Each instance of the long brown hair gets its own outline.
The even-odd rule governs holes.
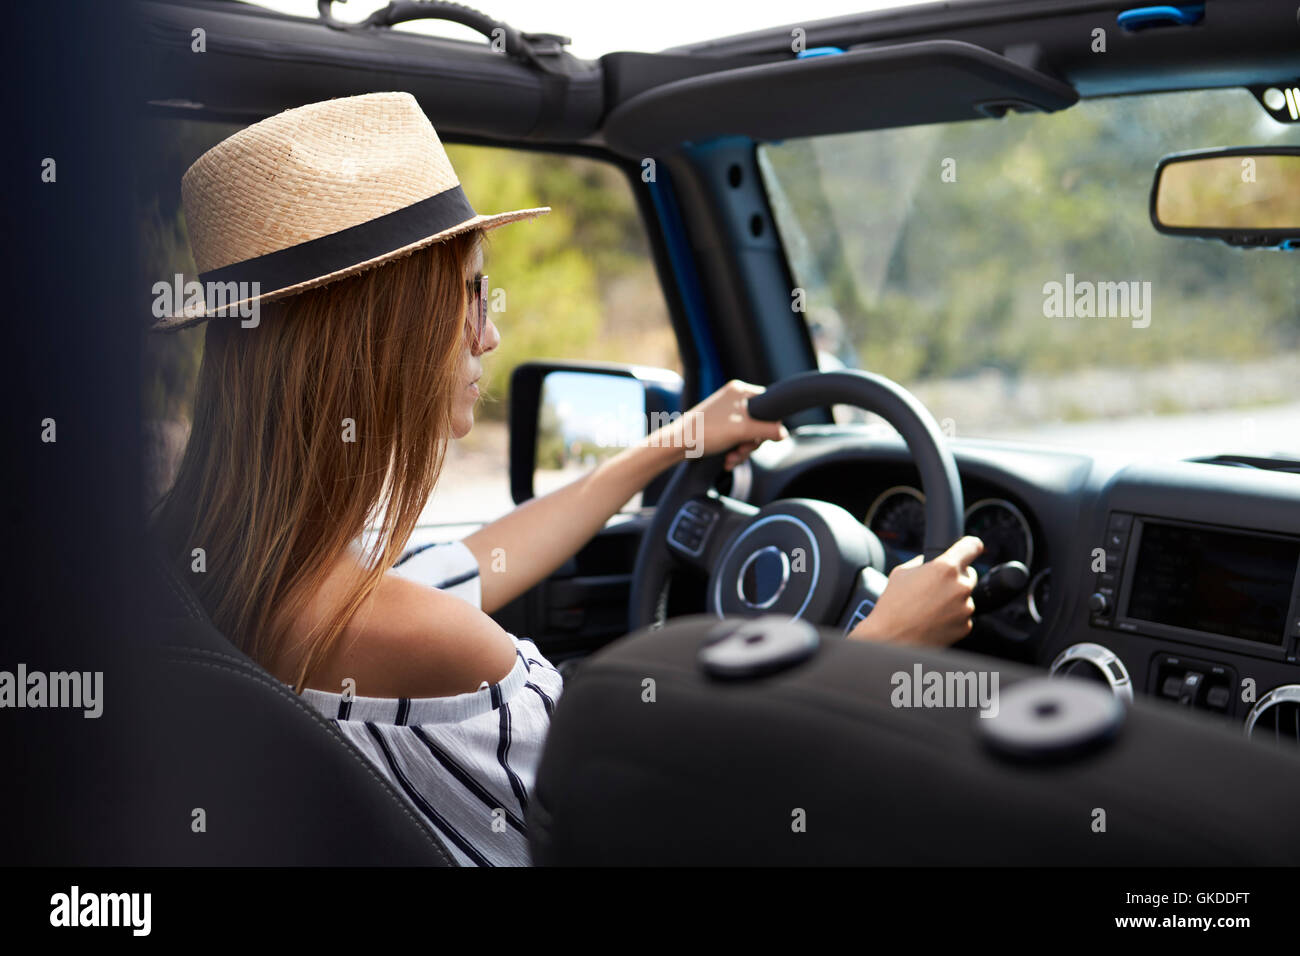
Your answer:
[[[466,290],[464,272],[483,235],[473,230],[357,275],[262,306],[257,327],[244,329],[236,318],[212,319],[207,328],[191,433],[175,482],[157,507],[155,527],[169,558],[184,570],[218,630],[266,667],[280,651],[289,630],[355,540],[380,519],[374,539],[366,542],[361,574],[305,638],[293,684],[300,691],[332,650],[347,624],[400,555],[437,480],[451,433],[454,402],[462,385]],[[205,572],[192,574],[196,548],[204,549]]]

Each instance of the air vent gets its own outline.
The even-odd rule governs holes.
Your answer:
[[[1300,685],[1290,684],[1275,688],[1262,697],[1248,715],[1245,726],[1245,733],[1251,739],[1273,744],[1283,748],[1300,749]]]
[[[1063,650],[1053,662],[1049,670],[1051,677],[1068,677],[1096,682],[1106,685],[1116,697],[1128,702],[1133,701],[1133,691],[1130,676],[1122,661],[1115,653],[1105,646],[1093,643],[1078,643]]]

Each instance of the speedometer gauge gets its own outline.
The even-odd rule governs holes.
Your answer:
[[[888,549],[891,564],[902,563],[921,553],[924,546],[925,525],[924,496],[920,491],[910,486],[903,485],[890,488],[880,494],[869,509],[864,522]]]
[[[1033,538],[1027,519],[1017,507],[1004,499],[985,499],[970,506],[965,515],[965,533],[979,537],[985,544],[984,552],[973,565],[982,576],[994,566],[1009,561],[1020,561],[1028,568],[1032,567],[1033,551]]]

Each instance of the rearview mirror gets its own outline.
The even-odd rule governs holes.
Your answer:
[[[638,366],[572,362],[526,362],[516,367],[510,381],[510,463],[512,496],[517,504],[567,483],[637,441],[681,413],[682,379],[672,371]],[[658,484],[651,484],[641,496],[641,503],[652,504],[657,494]]]
[[[1174,154],[1163,158],[1157,166],[1150,201],[1150,217],[1157,231],[1168,234],[1218,239],[1233,245],[1290,248],[1300,247],[1300,146],[1221,149]]]

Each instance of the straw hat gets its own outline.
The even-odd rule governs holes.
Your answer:
[[[239,131],[203,154],[182,178],[182,196],[192,251],[206,295],[205,305],[171,311],[152,326],[152,331],[172,331],[221,315],[238,315],[238,308],[295,294],[364,271],[470,229],[490,229],[551,211],[548,206],[487,215],[474,212],[435,131],[413,96],[404,92],[382,92],[334,99],[287,110]]]

